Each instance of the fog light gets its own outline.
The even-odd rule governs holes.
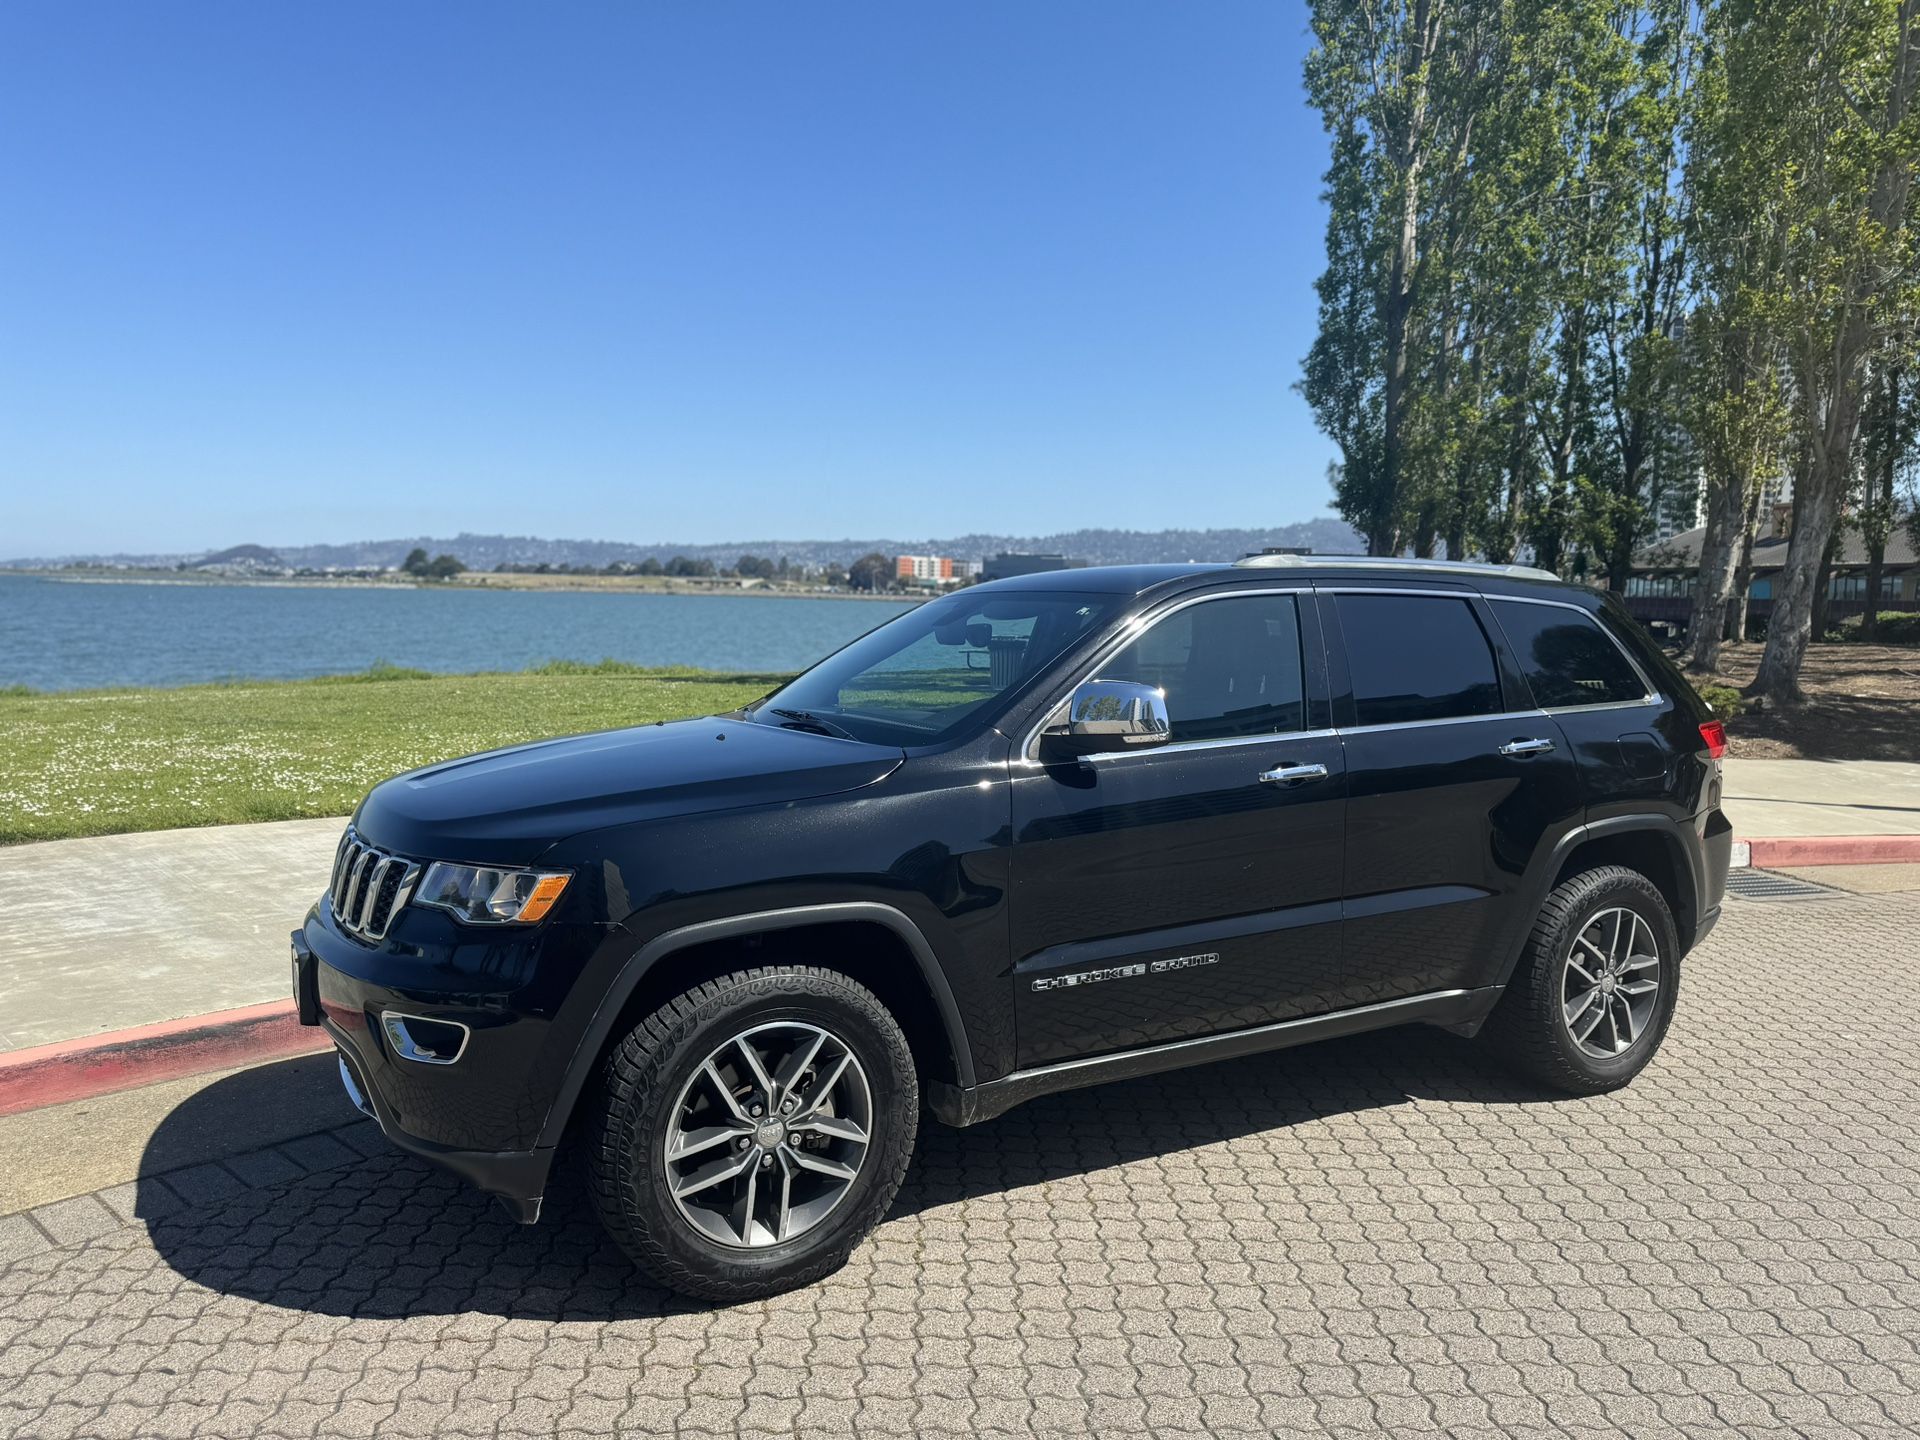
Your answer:
[[[469,1027],[459,1023],[386,1011],[381,1018],[382,1026],[397,1058],[425,1064],[451,1065],[461,1058],[470,1036]]]

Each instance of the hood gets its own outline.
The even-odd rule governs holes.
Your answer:
[[[454,760],[398,776],[374,787],[355,814],[354,825],[371,844],[417,858],[508,864],[530,864],[553,843],[585,830],[712,810],[805,800],[869,785],[890,773],[905,757],[900,750],[733,719],[705,718],[543,741]]]

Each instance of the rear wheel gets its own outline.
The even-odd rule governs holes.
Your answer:
[[[1579,873],[1556,887],[1545,902],[1504,996],[1482,1032],[1482,1037],[1529,1078],[1569,1093],[1596,1094],[1627,1084],[1651,1061],[1666,1033],[1676,1003],[1680,949],[1673,919],[1660,892],[1643,874],[1616,865]]]
[[[603,1223],[632,1258],[657,1281],[685,1293],[719,1301],[755,1298],[809,1282],[835,1270],[886,1213],[904,1174],[917,1126],[918,1091],[911,1055],[897,1022],[873,994],[842,974],[808,967],[770,967],[729,974],[677,996],[638,1024],[611,1052],[587,1158],[591,1194]]]

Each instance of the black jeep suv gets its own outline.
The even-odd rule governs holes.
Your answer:
[[[1718,918],[1731,842],[1721,803],[1722,726],[1615,601],[1520,568],[1266,556],[1227,566],[1083,569],[969,587],[892,620],[739,713],[536,743],[428,767],[375,787],[342,837],[331,885],[292,938],[300,1018],[331,1033],[349,1095],[398,1145],[463,1175],[532,1223],[565,1140],[610,1231],[648,1273],[676,1289],[725,1300],[769,1293],[831,1272],[886,1212],[907,1166],[923,1104],[946,1123],[972,1125],[1043,1093],[1413,1021],[1482,1036],[1537,1082],[1576,1094],[1622,1086],[1652,1059],[1673,1014],[1681,959]]]

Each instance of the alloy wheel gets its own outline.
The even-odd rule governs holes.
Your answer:
[[[792,1240],[821,1224],[849,1192],[865,1164],[873,1122],[873,1101],[866,1074],[849,1045],[837,1035],[809,1023],[782,1021],[752,1027],[717,1046],[696,1069],[675,1103],[664,1142],[665,1174],[675,1204],[684,1218],[707,1238],[733,1248],[762,1248]]]
[[[1576,937],[1564,969],[1561,1001],[1568,1034],[1584,1053],[1598,1058],[1613,1059],[1629,1050],[1646,1031],[1658,1007],[1662,970],[1658,944],[1651,927],[1638,913],[1622,906],[1600,911],[1589,920]]]

